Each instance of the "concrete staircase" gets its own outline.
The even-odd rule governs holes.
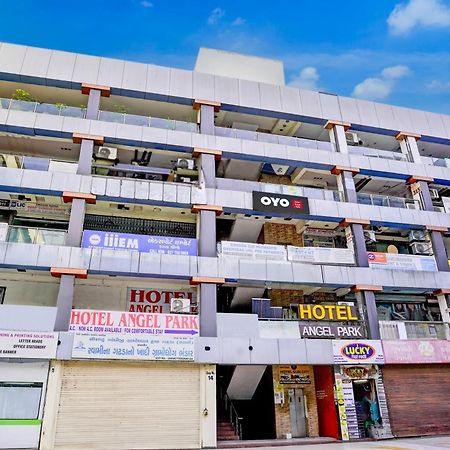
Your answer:
[[[225,419],[219,419],[217,426],[217,441],[224,441],[239,440],[239,436],[237,435],[235,430],[233,424],[228,421]]]

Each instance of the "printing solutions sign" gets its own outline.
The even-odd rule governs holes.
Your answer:
[[[375,252],[368,252],[367,255],[370,268],[379,269],[407,270],[418,271],[430,271],[434,272],[437,271],[437,267],[435,259],[433,256],[425,256],[402,254]]]
[[[0,332],[0,358],[25,358],[48,359],[52,359],[56,357],[56,353],[58,341],[58,333],[36,332],[28,332],[4,330]]]
[[[252,191],[253,206],[253,210],[258,211],[276,213],[280,213],[287,216],[308,215],[309,213],[309,205],[307,197],[302,197],[289,195]]]
[[[101,359],[140,360],[167,361],[195,361],[194,345],[195,341],[193,337],[170,336],[147,336],[143,335],[137,336],[132,334],[104,333],[90,334],[92,333],[75,333],[72,350],[72,357],[82,359]]]
[[[384,364],[384,355],[381,341],[371,340],[358,341],[342,340],[333,340],[333,358],[334,364]]]
[[[198,316],[194,315],[174,314],[157,314],[135,313],[116,311],[82,310],[72,310],[69,331],[92,333],[123,333],[136,334],[194,335],[199,334]]]
[[[196,297],[193,291],[166,290],[156,289],[149,289],[128,287],[127,292],[127,310],[131,312],[162,313],[170,313],[170,303],[172,298],[180,298],[189,299],[194,311],[196,307]]]
[[[172,255],[197,256],[197,239],[179,237],[157,236],[142,235],[99,231],[85,230],[83,234],[81,247],[86,248],[101,248],[117,250],[124,250],[158,254]]]

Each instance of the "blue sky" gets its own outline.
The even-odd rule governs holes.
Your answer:
[[[0,40],[9,42],[192,69],[198,49],[203,46],[280,59],[284,62],[287,83],[292,85],[450,114],[450,0],[349,0],[343,1],[321,0],[300,0],[284,2],[219,0],[215,1],[139,0],[41,0],[0,0],[3,20],[0,29]]]

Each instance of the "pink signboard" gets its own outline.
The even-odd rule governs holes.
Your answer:
[[[386,364],[405,364],[428,363],[450,363],[450,341],[444,340],[383,340],[382,342]]]

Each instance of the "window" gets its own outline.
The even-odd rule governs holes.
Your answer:
[[[38,419],[40,402],[43,384],[41,383],[14,383],[2,382],[0,385],[0,419]]]

